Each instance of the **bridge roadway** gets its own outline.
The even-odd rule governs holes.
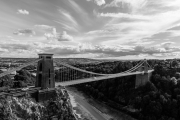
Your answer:
[[[57,85],[66,86],[73,85],[82,83],[86,83],[89,82],[102,80],[107,79],[121,77],[127,76],[140,74],[144,74],[144,71],[140,72],[141,71],[138,71],[130,73],[125,73],[121,74],[123,73],[119,73],[112,75],[114,74],[109,75],[105,75],[101,76],[88,78],[82,79],[73,80],[64,82],[56,82],[56,84],[54,85],[59,86]],[[153,70],[148,70],[148,73],[155,71]]]

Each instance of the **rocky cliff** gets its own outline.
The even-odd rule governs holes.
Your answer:
[[[57,88],[56,89],[57,95],[56,100],[50,100],[39,103],[38,103],[27,95],[22,97],[18,97],[6,96],[0,96],[0,120],[49,120],[53,119],[62,120],[75,120],[74,116],[73,115],[73,111],[70,103],[70,99],[67,93],[63,91],[65,91],[65,90],[59,87]]]

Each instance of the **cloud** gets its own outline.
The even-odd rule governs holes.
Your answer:
[[[103,5],[104,3],[105,5],[105,0],[94,0],[95,3],[99,6]]]
[[[45,32],[45,36],[50,37],[57,34],[56,29],[54,26],[44,25],[34,25],[34,29],[43,30],[41,31]]]
[[[180,48],[177,46],[178,47],[172,46],[175,44],[172,42],[166,42],[159,44],[155,46],[149,46],[147,47],[139,45],[117,45],[113,46],[109,45],[100,45],[84,44],[80,44],[76,46],[72,45],[62,45],[57,44],[47,43],[37,42],[39,43],[23,43],[19,44],[15,43],[6,43],[0,44],[0,54],[10,52],[15,54],[16,53],[20,54],[25,53],[31,54],[34,55],[38,53],[39,52],[43,52],[52,53],[56,55],[57,56],[71,56],[73,55],[75,57],[79,56],[84,57],[82,56],[103,58],[110,57],[119,57],[134,56],[139,57],[137,56],[145,57],[152,56],[156,57],[161,56],[165,56],[169,55],[172,56],[176,56],[180,54],[179,52]],[[65,37],[67,33],[64,32],[62,33]]]
[[[38,29],[44,30],[47,32],[43,35],[49,40],[53,40],[64,41],[72,41],[73,39],[73,37],[66,33],[68,32],[64,31],[61,33],[59,33],[57,32],[55,27],[47,25],[35,25],[34,27]]]
[[[136,19],[140,21],[141,20],[147,20],[147,21],[151,18],[148,16],[138,15],[123,13],[97,13],[97,16],[102,17],[107,17],[118,18],[122,18],[120,19],[124,18],[133,19],[133,21]]]
[[[76,12],[81,14],[87,16],[87,14],[84,9],[81,8],[75,1],[71,0],[69,0],[70,4]]]
[[[58,36],[57,40],[60,41],[73,41],[73,37],[69,35],[68,35],[66,31],[64,31]]]
[[[65,46],[61,46],[59,47],[53,47],[46,49],[44,49],[44,52],[50,53],[54,53],[56,55],[67,55],[65,56],[75,54],[79,54],[79,53],[76,48],[72,47]]]
[[[158,43],[163,40],[174,39],[175,35],[176,37],[180,36],[177,32],[173,32],[172,30],[167,31],[168,29],[176,26],[180,21],[180,17],[176,15],[180,13],[180,5],[178,0],[173,1],[173,2],[169,0],[151,1],[143,0],[113,0],[113,2],[112,2],[105,7],[104,7],[102,11],[98,13],[98,11],[96,14],[99,19],[103,19],[107,18],[109,19],[103,27],[97,30],[89,31],[87,35],[87,36],[91,36],[92,40],[91,41],[98,43],[111,45],[118,44],[133,42],[136,44],[138,44],[134,42],[140,42],[138,41],[146,40],[146,42],[151,41],[155,41],[151,44],[156,44],[157,41]],[[116,11],[110,9],[110,7],[116,7]],[[131,11],[129,11],[125,9],[129,9]],[[103,10],[105,11],[107,12],[103,12]]]
[[[52,30],[54,27],[53,26],[45,25],[34,25],[35,28],[45,30]]]
[[[44,36],[49,40],[55,39],[56,37],[57,36],[51,33],[45,33]]]
[[[28,35],[26,34],[31,35],[35,35],[35,31],[34,31],[30,29],[20,29],[13,33],[15,35]]]
[[[8,42],[1,42],[0,45],[0,52],[1,50],[0,55],[1,55],[5,57],[13,57],[18,58],[16,57],[20,58],[22,57],[24,58],[37,57],[37,53],[39,52],[37,52],[39,48],[38,48],[34,45],[33,45],[31,41],[31,43],[27,42],[23,42],[25,43],[21,42],[17,43],[17,42],[12,43],[10,40],[10,42],[6,41]],[[2,49],[3,51],[3,52],[1,51]]]
[[[70,15],[71,14],[63,10],[59,10],[63,16],[64,16],[66,20],[70,22],[72,25],[77,26],[78,26],[78,24],[76,20]]]
[[[58,33],[56,32],[56,28],[52,28],[50,32],[44,34],[45,37],[49,40],[57,40],[57,37]]]
[[[49,45],[49,44],[38,46],[36,47],[41,49],[41,51],[50,53],[54,53],[56,55],[60,56],[83,55],[94,55],[97,57],[105,57],[103,58],[109,57],[113,57],[138,56],[152,56],[157,57],[157,55],[165,55],[165,56],[169,54],[174,55],[179,52],[180,48],[172,46],[170,42],[166,42],[166,43],[155,45],[157,46],[152,46],[146,47],[138,45],[133,46],[123,45],[107,46],[109,45],[100,45],[84,44],[80,44],[76,46],[66,45],[68,46],[62,45]]]
[[[60,19],[56,20],[54,20],[55,22],[63,26],[64,29],[69,30],[76,32],[78,32],[81,28],[78,23],[70,13],[65,10],[61,8],[59,8],[59,13],[60,11],[61,15]],[[81,9],[76,10],[78,11]]]
[[[61,27],[69,31],[79,32],[78,28],[77,30],[76,27],[74,27],[65,23],[61,21],[54,21],[57,23],[63,26]]]
[[[132,10],[130,11],[135,11],[144,7],[145,5],[146,7],[147,1],[148,0],[114,0],[110,3],[105,5],[107,6],[104,7],[123,7],[121,8],[126,7],[128,9]]]
[[[25,10],[19,9],[17,13],[18,14],[29,15],[29,11]]]
[[[84,3],[79,1],[69,0],[67,1],[60,1],[57,3],[61,3],[57,11],[53,11],[57,8],[49,10],[44,9],[39,10],[37,7],[37,13],[33,13],[36,17],[35,19],[33,16],[29,19],[23,20],[17,19],[17,13],[13,19],[5,19],[8,18],[13,18],[11,14],[8,16],[2,17],[2,23],[7,22],[4,26],[11,25],[15,25],[13,28],[17,27],[22,29],[14,32],[15,35],[34,35],[36,31],[36,35],[31,38],[24,36],[19,37],[17,36],[12,36],[15,38],[2,38],[2,41],[17,40],[17,42],[26,42],[33,41],[42,42],[43,47],[39,48],[35,46],[37,45],[31,46],[26,50],[22,48],[16,51],[27,51],[33,48],[33,49],[41,51],[48,51],[54,52],[60,55],[62,54],[71,55],[88,55],[92,54],[105,57],[108,56],[112,56],[116,57],[123,56],[123,57],[131,55],[141,56],[145,55],[150,56],[166,56],[171,54],[173,55],[178,54],[180,42],[178,42],[180,35],[179,30],[180,16],[177,15],[180,13],[180,1],[178,0],[116,0],[98,0],[87,0],[91,2]],[[18,49],[11,46],[18,46],[14,44],[8,44],[13,48],[7,48],[12,50],[14,49]],[[4,33],[8,33],[8,31],[12,31],[8,27],[6,31],[1,31]],[[89,45],[76,45],[79,43],[86,43]],[[18,10],[22,13],[27,14],[24,10]],[[48,23],[53,20],[57,23]],[[49,45],[43,46],[46,41]],[[60,42],[62,41],[71,41],[69,42]],[[23,29],[25,28],[33,28],[31,29]],[[46,36],[48,40],[44,40]],[[1,52],[6,48],[2,48]],[[64,50],[63,52],[59,52],[60,50]],[[36,23],[43,23],[39,25]],[[33,27],[28,25],[35,25]],[[45,6],[46,2],[42,5]],[[57,12],[59,13],[57,16]]]
[[[0,54],[6,52],[10,51],[7,49],[0,48]]]
[[[170,31],[174,30],[177,31],[175,30],[180,30],[180,24],[177,25],[172,27],[167,30],[172,30]]]
[[[0,36],[1,42],[5,41],[9,41],[14,42],[15,40],[15,42],[19,41],[15,39],[11,36]]]
[[[157,33],[149,37],[141,39],[143,40],[150,41],[154,41],[158,42],[163,41],[167,41],[171,40],[174,41],[175,39],[175,41],[179,39],[180,35],[179,31],[178,33],[179,30],[175,29],[177,30],[172,30],[172,29],[176,28],[174,27],[171,28],[166,30],[162,32]]]
[[[26,43],[2,43],[4,44],[0,44],[0,48],[3,49],[8,49],[6,50],[11,51],[24,50],[31,50],[31,45]]]
[[[145,41],[147,40],[142,41],[144,40],[139,40],[138,42],[138,40],[133,43],[136,45],[149,45],[155,43],[155,41],[151,41],[153,40],[150,41]]]
[[[173,49],[172,45],[176,43],[173,42],[164,42],[163,44],[162,42],[160,46],[166,49],[167,50],[171,49],[172,47]]]
[[[65,41],[73,41],[73,37],[66,33],[68,32],[64,31],[61,33],[57,33],[55,27],[51,33],[45,33],[44,35],[48,40],[52,40]]]
[[[71,6],[80,16],[84,23],[88,25],[92,23],[91,19],[89,17],[88,13],[85,11],[87,10],[85,10],[74,1],[73,0],[69,0],[69,2]]]
[[[106,3],[105,0],[86,0],[89,1],[93,1],[99,6],[104,5]]]

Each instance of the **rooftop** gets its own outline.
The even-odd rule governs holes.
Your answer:
[[[46,53],[41,53],[37,55],[40,55],[38,56],[48,55],[52,56],[54,54]]]

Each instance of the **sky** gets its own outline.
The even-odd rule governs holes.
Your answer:
[[[144,59],[142,58],[154,59],[180,58],[180,0],[0,0],[0,57],[37,57],[39,53],[52,53],[56,57],[62,58],[66,57],[81,58],[101,58],[130,59]]]

